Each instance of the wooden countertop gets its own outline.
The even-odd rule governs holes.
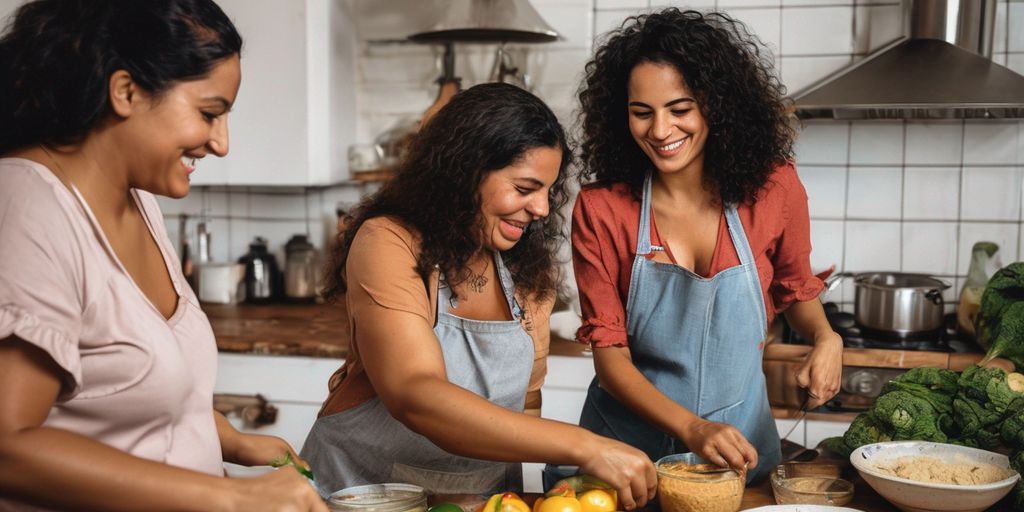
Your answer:
[[[259,305],[241,304],[237,305],[203,304],[202,308],[210,321],[220,351],[226,352],[342,358],[346,356],[349,344],[348,316],[344,303],[326,304],[277,304]],[[587,347],[569,340],[562,339],[552,334],[551,345],[551,355],[566,356],[588,356]]]

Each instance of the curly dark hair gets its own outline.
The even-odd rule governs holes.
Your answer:
[[[556,291],[558,279],[555,250],[564,237],[562,226],[564,220],[559,212],[569,199],[565,184],[566,170],[572,159],[564,131],[553,113],[539,98],[513,85],[491,83],[478,85],[457,94],[416,135],[396,173],[379,191],[365,199],[354,211],[344,232],[340,234],[327,277],[326,298],[336,299],[347,290],[344,269],[349,250],[358,230],[367,219],[390,215],[417,231],[421,239],[421,251],[417,263],[417,271],[425,280],[437,267],[453,287],[469,278],[468,259],[483,247],[480,186],[488,174],[516,163],[531,149],[543,147],[561,149],[561,159],[558,177],[549,190],[549,217],[531,222],[518,244],[501,254],[519,291],[544,299]]]
[[[638,63],[647,62],[671,65],[680,72],[687,86],[692,92],[707,123],[709,132],[704,150],[704,183],[728,203],[752,202],[774,168],[792,159],[794,131],[787,118],[784,86],[774,74],[771,57],[763,48],[763,43],[740,22],[722,13],[705,14],[669,8],[659,12],[629,17],[609,35],[585,67],[585,80],[578,93],[580,102],[582,181],[628,184],[634,195],[640,196],[644,176],[652,164],[631,136],[628,125],[627,90],[630,73]]]
[[[97,123],[110,113],[108,88],[110,76],[117,70],[126,70],[140,87],[157,97],[177,83],[202,78],[220,61],[241,52],[242,40],[232,22],[212,0],[38,0],[21,5],[0,40],[0,154],[34,144],[61,145],[79,142]]]

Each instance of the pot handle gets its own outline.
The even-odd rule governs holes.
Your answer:
[[[936,305],[941,305],[944,303],[941,290],[936,289],[932,289],[925,293],[925,297],[930,300]]]
[[[835,274],[825,281],[825,288],[822,294],[827,293],[833,291],[839,284],[843,279],[848,277],[852,278],[855,274],[851,272],[841,272],[836,274]]]

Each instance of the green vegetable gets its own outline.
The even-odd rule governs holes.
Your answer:
[[[311,470],[304,467],[296,463],[292,458],[290,453],[287,453],[284,457],[280,457],[269,462],[269,465],[276,468],[291,465],[303,476],[310,480],[314,480],[314,476]]]
[[[462,508],[458,505],[450,502],[443,502],[434,505],[428,508],[426,512],[464,512]]]
[[[936,410],[927,400],[906,391],[898,390],[880,396],[869,413],[876,421],[882,431],[887,433],[891,428],[893,440],[922,440],[938,442],[947,442],[947,437],[938,427],[938,415]]]
[[[1013,400],[1024,395],[1011,389],[1007,372],[999,368],[983,368],[976,365],[971,365],[963,371],[958,382],[960,388],[959,393],[966,398],[979,403],[992,410],[1001,416]]]
[[[1024,262],[1015,262],[997,271],[988,282],[983,293],[977,319],[977,328],[978,342],[989,351],[980,364],[983,365],[995,357],[1003,357],[1013,362],[1017,368],[1024,368]]]

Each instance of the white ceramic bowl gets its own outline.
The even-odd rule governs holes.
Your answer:
[[[1008,456],[983,450],[949,444],[919,441],[895,441],[866,445],[858,448],[850,456],[851,462],[866,482],[883,497],[902,510],[910,512],[968,512],[983,511],[1007,495],[1020,478],[1019,474],[1009,468]],[[991,464],[1011,472],[1009,477],[999,481],[986,484],[968,485],[929,483],[901,478],[881,472],[876,467],[899,457],[930,456],[951,464],[966,457],[974,461]]]

